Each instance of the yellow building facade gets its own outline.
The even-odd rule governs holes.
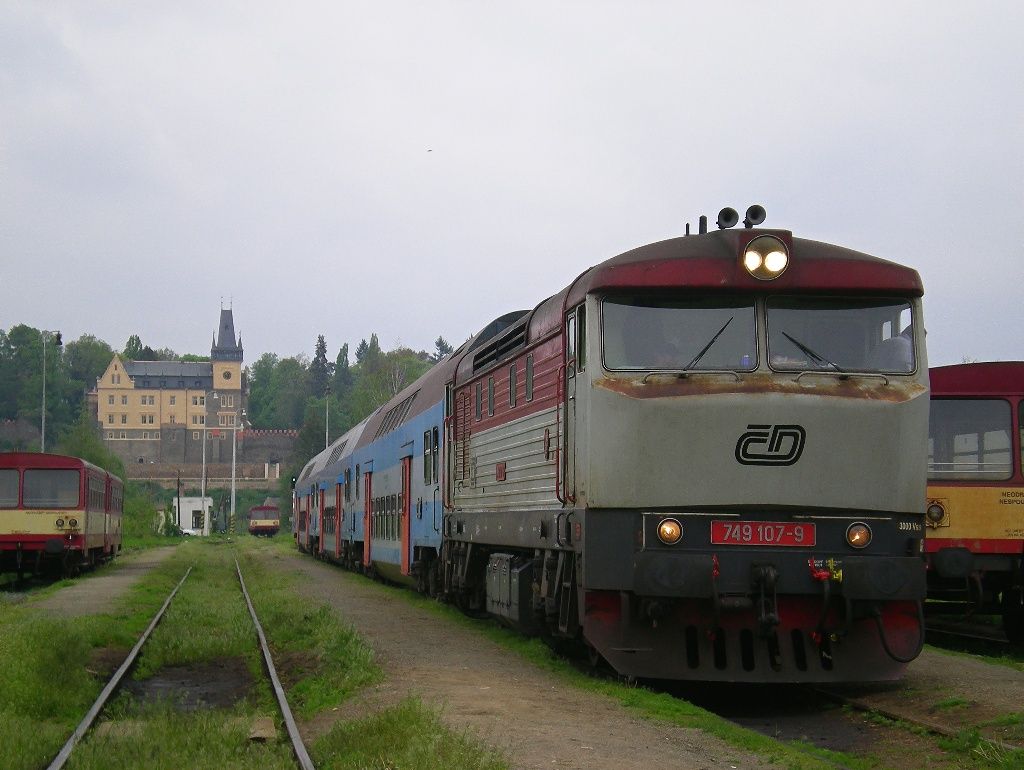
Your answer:
[[[97,383],[97,421],[106,445],[127,463],[196,462],[205,452],[213,462],[224,456],[223,442],[232,439],[245,427],[245,397],[242,373],[243,352],[240,338],[235,338],[232,311],[222,309],[220,327],[212,345],[210,362],[130,361],[116,354]]]

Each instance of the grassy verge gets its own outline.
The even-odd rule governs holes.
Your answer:
[[[295,765],[262,666],[254,631],[235,578],[234,557],[238,556],[251,594],[272,645],[279,674],[287,687],[292,708],[300,719],[324,720],[357,691],[381,679],[368,646],[329,611],[300,601],[297,581],[265,567],[272,545],[246,537],[187,540],[168,560],[145,576],[109,614],[68,619],[48,616],[30,604],[0,606],[0,654],[6,665],[0,671],[0,767],[16,769],[43,767],[54,756],[189,564],[195,567],[138,662],[131,678],[140,682],[171,667],[233,662],[250,685],[245,697],[229,706],[183,711],[174,700],[143,701],[122,691],[102,716],[103,725],[74,750],[71,768],[291,768]],[[503,768],[491,751],[443,728],[436,713],[414,699],[356,722],[338,722],[310,748],[318,767],[434,768],[440,756],[449,767]],[[248,738],[255,718],[271,717],[278,729],[277,739],[261,743]]]

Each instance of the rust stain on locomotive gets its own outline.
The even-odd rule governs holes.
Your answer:
[[[813,384],[792,379],[781,379],[776,375],[753,374],[736,380],[733,375],[693,374],[656,373],[637,377],[605,376],[594,381],[594,387],[599,388],[637,399],[736,394],[759,394],[774,393],[786,395],[807,395],[858,399],[902,403],[927,393],[927,387],[916,381],[884,383],[875,378],[852,376],[844,378],[812,374]]]

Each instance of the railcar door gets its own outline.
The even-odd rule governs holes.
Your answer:
[[[564,423],[564,456],[561,463],[561,468],[555,472],[563,474],[564,486],[563,502],[570,503],[575,500],[576,409],[576,393],[578,376],[585,366],[584,344],[585,306],[581,304],[567,316],[565,335],[565,400],[563,413]]]
[[[336,516],[334,528],[335,532],[335,559],[340,557],[341,532],[343,517],[343,503],[342,486],[339,482],[335,488],[335,516]]]
[[[401,546],[401,575],[410,575],[411,549],[411,523],[410,508],[412,456],[402,457],[402,491],[399,501],[400,540]]]
[[[364,499],[364,526],[363,563],[364,567],[369,567],[371,563],[371,543],[373,535],[372,494],[372,471],[367,471],[364,475],[365,480]]]

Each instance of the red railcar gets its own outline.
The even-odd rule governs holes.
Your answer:
[[[249,519],[248,530],[251,535],[272,537],[278,533],[280,526],[280,513],[277,506],[265,505],[252,507],[249,512]]]
[[[66,575],[113,557],[122,549],[122,529],[123,483],[119,478],[80,458],[51,454],[13,452],[0,454],[0,571],[38,571],[48,565],[59,567]]]
[[[962,364],[932,368],[929,458],[926,522],[928,529],[925,545],[929,567],[928,580],[929,598],[944,600],[930,603],[931,611],[1002,613],[1007,636],[1013,643],[1024,645],[1024,427],[1024,360]]]

